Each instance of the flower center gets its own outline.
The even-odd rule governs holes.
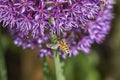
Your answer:
[[[58,2],[55,2],[55,6],[58,6]]]
[[[43,11],[41,8],[39,11],[40,15]]]
[[[106,4],[105,0],[102,0],[101,3],[101,4],[104,8],[106,5]]]
[[[26,1],[22,3],[24,4],[22,5],[27,6],[27,2]]]

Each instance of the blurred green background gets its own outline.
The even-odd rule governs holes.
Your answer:
[[[106,38],[106,39],[103,44],[97,45],[99,44],[95,44],[92,46],[91,53],[88,55],[87,55],[81,52],[78,56],[74,57],[64,60],[65,64],[64,69],[64,75],[66,76],[66,80],[120,80],[120,0],[115,0],[117,1],[114,7],[115,18],[112,23],[112,28],[110,33]],[[4,76],[6,73],[8,80],[43,80],[44,75],[43,74],[43,69],[41,59],[37,57],[38,49],[34,50],[35,51],[31,50],[27,49],[28,50],[22,50],[22,48],[20,47],[15,46],[11,37],[9,34],[8,30],[5,30],[7,29],[0,26],[0,76],[1,74],[0,78],[1,80],[3,76],[3,79],[6,80],[6,78]],[[54,63],[52,59],[48,58],[47,59],[47,60],[49,63],[50,74],[49,75],[51,78],[51,80],[55,80],[55,76]]]

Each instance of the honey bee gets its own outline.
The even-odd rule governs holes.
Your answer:
[[[63,39],[59,39],[61,40],[57,40],[59,41],[57,42],[60,48],[66,55],[70,55],[70,51],[68,46],[65,40]]]
[[[49,48],[54,49],[60,48],[61,50],[61,52],[62,50],[65,55],[70,55],[70,51],[68,46],[65,40],[66,39],[58,39],[56,44],[49,44],[45,45]]]

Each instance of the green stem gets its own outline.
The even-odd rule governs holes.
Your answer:
[[[60,60],[59,53],[58,55],[57,50],[54,50],[54,61],[56,73],[56,80],[65,80],[65,76],[63,74],[63,65],[64,65]]]
[[[48,66],[48,63],[46,57],[42,58],[42,64],[43,68],[44,80],[51,80],[50,73]]]
[[[2,45],[1,40],[1,39],[0,40],[0,80],[7,80],[7,72],[5,64],[6,65],[5,63],[4,52]],[[0,38],[1,36],[1,31],[0,33]],[[0,25],[0,27],[1,27],[1,26]]]
[[[60,58],[58,52],[57,54],[58,50],[56,49],[53,50],[54,60],[55,67],[56,75],[56,80],[65,80],[65,76],[63,74],[63,66],[64,66],[63,62],[60,61]],[[51,36],[52,40],[51,38],[53,44],[57,44],[57,38],[55,34],[53,33],[55,32],[52,32]]]
[[[0,80],[7,80],[7,71],[5,65],[5,61],[3,52],[1,52],[0,55]],[[0,48],[0,50],[1,50],[1,49]]]

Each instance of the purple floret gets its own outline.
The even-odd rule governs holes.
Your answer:
[[[47,56],[48,55],[53,57],[53,49],[46,46],[50,41],[51,43],[51,32],[55,32],[57,38],[63,38],[65,39],[70,50],[71,51],[70,56],[76,56],[79,52],[77,51],[82,51],[86,53],[90,52],[91,45],[94,43],[98,43],[98,44],[102,43],[105,39],[106,35],[109,33],[111,26],[112,19],[114,18],[113,13],[113,6],[115,2],[114,0],[0,0],[0,20],[3,24],[3,26],[7,27],[14,39],[15,46],[16,45],[21,46],[24,48],[22,49],[30,48],[34,49],[35,47],[39,47],[40,49],[39,54],[37,54],[41,57]],[[62,56],[60,57],[66,58],[63,53],[59,48],[58,53]]]

